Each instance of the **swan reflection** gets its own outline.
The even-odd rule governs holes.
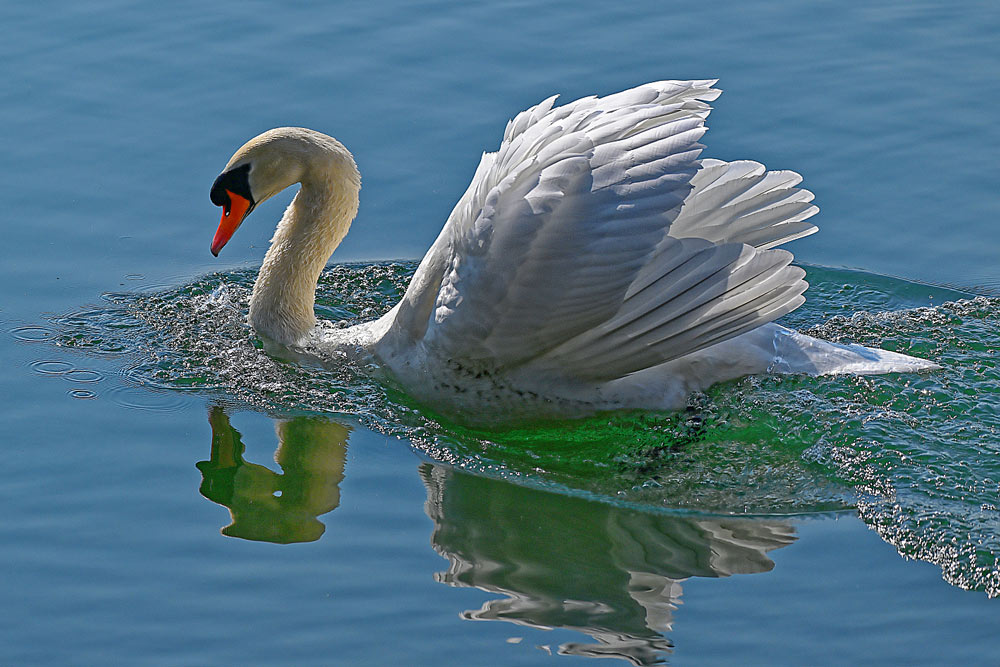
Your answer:
[[[296,418],[274,422],[278,445],[274,459],[283,472],[277,473],[264,466],[243,460],[244,446],[239,432],[230,425],[229,418],[220,407],[211,407],[209,417],[212,433],[211,458],[196,464],[203,477],[200,491],[203,496],[230,509],[231,523],[220,530],[223,535],[251,540],[284,543],[315,541],[325,532],[325,526],[316,518],[335,509],[340,503],[340,484],[344,476],[349,428],[338,423],[316,418]]]
[[[793,527],[785,521],[728,517],[689,517],[625,507],[473,475],[433,463],[421,463],[419,471],[427,492],[426,513],[434,523],[431,546],[449,562],[446,570],[435,575],[435,580],[453,587],[471,587],[502,596],[460,615],[467,620],[503,621],[536,628],[575,630],[591,639],[559,645],[559,653],[597,657],[618,657],[639,666],[660,663],[673,647],[668,637],[682,593],[681,582],[690,577],[720,577],[769,571],[775,565],[767,554],[796,540]],[[230,537],[284,543],[317,540],[326,529],[318,518],[339,505],[350,428],[324,419],[300,417],[275,422],[278,445],[274,458],[283,473],[244,460],[241,436],[222,409],[214,406],[208,414],[213,433],[210,460],[196,464],[203,476],[201,494],[229,509],[233,521],[220,532]]]
[[[438,581],[452,586],[476,588],[505,597],[487,601],[480,609],[464,611],[461,617],[471,620],[500,620],[533,627],[574,629],[588,635],[595,641],[560,645],[559,653],[601,657],[620,657],[638,665],[657,664],[673,646],[667,638],[682,591],[680,581],[692,576],[713,577],[764,572],[774,567],[766,553],[795,541],[794,528],[781,521],[732,518],[690,518],[621,507],[466,474],[426,463],[420,471],[428,491],[426,511],[435,523],[431,545],[450,563],[447,570],[436,575]]]

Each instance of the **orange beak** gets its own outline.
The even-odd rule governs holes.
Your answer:
[[[219,251],[224,247],[253,207],[249,200],[234,193],[229,190],[225,190],[229,197],[229,204],[223,206],[223,212],[220,223],[212,243],[211,251],[214,256],[218,256]]]

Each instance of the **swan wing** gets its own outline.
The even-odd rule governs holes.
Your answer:
[[[437,242],[418,270],[405,303],[424,302],[423,343],[441,357],[506,370],[529,363],[555,366],[566,373],[609,379],[691,352],[763,324],[799,306],[806,285],[787,252],[754,248],[741,239],[707,239],[691,233],[680,239],[667,237],[697,182],[708,103],[721,93],[708,80],[652,82],[605,98],[589,97],[555,108],[552,97],[511,120],[498,152],[485,155],[470,186],[454,210]]]
[[[728,162],[712,159],[703,159],[699,170],[691,180],[691,190],[669,232],[674,238],[695,237],[718,243],[737,242],[760,248],[770,248],[816,232],[818,227],[805,221],[820,210],[811,203],[814,197],[812,192],[796,187],[803,178],[794,171],[767,171],[763,164],[747,160]]]
[[[745,244],[734,243],[716,244],[697,238],[674,239],[668,238],[629,288],[619,309],[612,318],[575,336],[544,354],[537,362],[551,369],[561,369],[564,374],[596,381],[606,381],[678,358],[749,331],[792,311],[804,302],[802,294],[808,286],[801,268],[790,266],[792,254],[782,250],[758,250]]]

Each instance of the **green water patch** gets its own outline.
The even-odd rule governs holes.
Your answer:
[[[676,413],[629,412],[597,415],[581,420],[519,425],[485,431],[455,425],[423,410],[415,401],[372,379],[369,369],[319,363],[307,358],[276,358],[266,354],[245,321],[255,270],[211,274],[182,287],[162,291],[107,294],[102,304],[52,319],[43,336],[30,332],[38,344],[71,348],[112,360],[132,398],[140,391],[197,394],[217,403],[280,415],[311,414],[339,415],[407,441],[424,456],[479,474],[620,503],[673,511],[725,514],[789,514],[852,508],[903,555],[939,564],[948,582],[1000,596],[1000,370],[998,366],[1000,299],[849,270],[806,266],[810,285],[807,303],[783,322],[828,340],[860,343],[932,359],[944,368],[933,373],[859,377],[758,376],[724,384],[692,397],[686,409]],[[344,327],[379,316],[400,299],[416,262],[334,265],[321,276],[316,305],[320,316]]]

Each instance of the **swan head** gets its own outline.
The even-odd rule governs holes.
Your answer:
[[[329,170],[330,166],[348,159],[356,174],[353,159],[340,142],[324,134],[304,128],[284,127],[270,130],[253,138],[237,150],[213,184],[210,195],[213,203],[223,209],[221,220],[211,246],[212,253],[217,256],[255,206],[294,184],[301,182],[317,170]]]

